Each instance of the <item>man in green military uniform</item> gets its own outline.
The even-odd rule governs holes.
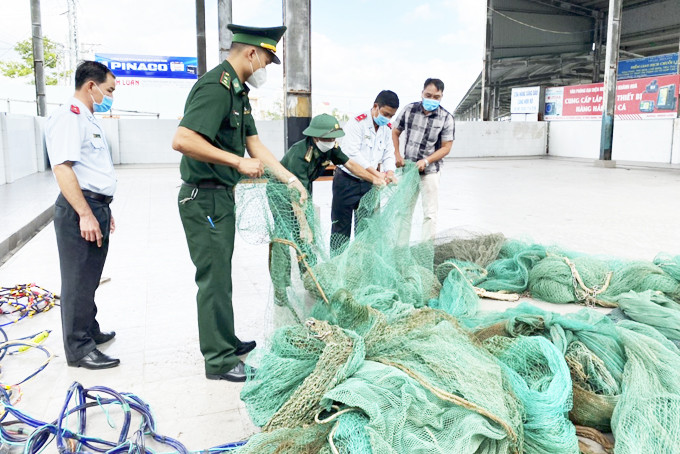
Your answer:
[[[183,183],[178,196],[179,210],[191,258],[196,268],[195,280],[198,287],[197,300],[200,348],[205,360],[206,378],[240,382],[246,379],[244,363],[237,358],[255,348],[255,342],[241,342],[235,334],[232,303],[231,263],[235,232],[234,187],[243,175],[254,178],[260,177],[266,168],[280,180],[299,192],[301,204],[305,202],[308,194],[300,181],[280,164],[258,137],[248,97],[248,88],[244,82],[259,88],[266,80],[266,64],[281,63],[275,53],[277,44],[285,31],[285,27],[261,28],[246,27],[231,24],[227,27],[234,33],[228,58],[200,78],[193,87],[186,101],[184,116],[173,139],[173,148],[183,154],[179,170]],[[245,157],[246,150],[250,158]]]
[[[281,164],[296,176],[311,195],[313,181],[317,179],[329,164],[344,165],[357,176],[375,185],[384,186],[386,181],[371,173],[355,161],[348,158],[336,143],[336,139],[345,135],[336,118],[326,113],[314,117],[303,133],[306,138],[292,145],[281,160]],[[310,266],[315,265],[316,259],[310,246],[314,239],[302,209],[294,202],[290,205],[271,189],[269,198],[275,226],[274,236],[295,242],[305,255]],[[280,305],[285,305],[288,301],[286,290],[291,284],[290,277],[290,264],[288,246],[274,241],[270,246],[270,272],[275,292],[275,302]]]

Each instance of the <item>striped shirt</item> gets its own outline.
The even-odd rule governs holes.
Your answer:
[[[405,133],[404,146],[404,158],[416,162],[431,155],[442,146],[442,143],[454,140],[455,132],[455,125],[454,116],[441,106],[428,115],[423,112],[422,102],[418,101],[407,105],[399,114],[393,123],[395,128]],[[443,164],[443,160],[428,164],[423,173],[437,173]],[[400,138],[404,137],[403,133]]]

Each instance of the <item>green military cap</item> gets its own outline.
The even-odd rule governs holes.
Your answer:
[[[276,55],[276,47],[278,42],[286,31],[286,26],[271,27],[265,28],[251,27],[232,24],[228,24],[227,28],[233,32],[232,43],[238,43],[247,44],[263,48],[273,54],[273,63],[280,64],[280,60]]]
[[[334,116],[327,114],[321,114],[312,118],[309,126],[303,132],[303,134],[310,137],[325,138],[336,138],[343,137],[345,134]]]

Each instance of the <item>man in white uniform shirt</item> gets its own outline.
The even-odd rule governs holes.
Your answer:
[[[349,120],[343,128],[345,135],[342,141],[341,147],[346,156],[358,163],[370,173],[388,183],[395,181],[394,172],[396,167],[390,120],[396,112],[399,106],[398,96],[393,91],[385,90],[379,93],[370,111]],[[334,255],[341,252],[349,240],[351,233],[352,219],[354,215],[355,234],[361,218],[371,214],[357,212],[361,198],[373,187],[371,183],[360,179],[344,166],[339,166],[335,173],[333,181],[333,196],[331,212],[332,223],[331,238],[331,250]]]
[[[55,206],[54,222],[60,261],[61,281],[61,318],[66,359],[69,366],[102,369],[116,366],[121,362],[104,354],[97,349],[97,345],[110,341],[116,332],[102,332],[96,320],[97,308],[94,299],[100,280],[109,246],[109,235],[116,229],[109,205],[116,189],[116,176],[103,129],[92,113],[109,111],[113,101],[112,95],[115,88],[115,77],[105,65],[92,61],[84,61],[78,66],[75,76],[76,90],[72,99],[52,114],[46,122],[45,138],[51,165],[60,190]]]

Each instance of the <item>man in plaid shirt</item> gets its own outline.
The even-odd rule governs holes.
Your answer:
[[[396,118],[392,132],[397,167],[403,167],[406,159],[415,162],[420,172],[423,212],[424,216],[422,234],[423,241],[433,240],[435,236],[438,206],[438,193],[441,167],[443,166],[443,158],[450,152],[454,138],[455,130],[454,116],[440,105],[444,89],[444,83],[439,79],[428,78],[425,82],[421,101],[408,104]],[[409,243],[412,213],[415,203],[410,205],[410,212],[406,214],[403,224],[399,230],[399,244]],[[405,131],[404,147],[404,158],[400,152],[400,139]]]

